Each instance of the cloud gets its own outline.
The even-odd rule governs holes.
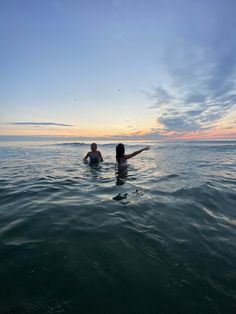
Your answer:
[[[157,121],[164,125],[166,130],[169,131],[192,131],[199,130],[200,127],[198,123],[192,119],[185,119],[185,118],[181,116],[182,117],[160,117]]]
[[[14,123],[10,123],[8,124],[15,125],[22,125],[39,126],[58,126],[73,127],[73,125],[62,123],[46,122],[12,122]]]
[[[220,2],[215,6],[213,11],[211,3],[207,1],[198,5],[189,3],[189,9],[185,15],[185,19],[181,20],[179,24],[171,24],[176,28],[170,28],[166,31],[165,42],[163,45],[163,56],[161,60],[160,76],[157,75],[158,84],[146,93],[151,102],[147,108],[155,110],[157,123],[156,133],[176,131],[177,132],[207,132],[220,127],[225,128],[235,128],[233,120],[228,118],[235,116],[236,108],[236,46],[235,35],[236,21],[233,12],[236,7],[233,1],[230,5]],[[182,17],[182,14],[177,11],[176,16]],[[178,35],[174,38],[173,32]],[[198,22],[201,16],[201,23]]]
[[[153,88],[155,89],[151,92],[146,92],[146,95],[150,98],[154,100],[154,103],[150,106],[147,108],[152,109],[164,107],[170,104],[171,101],[173,101],[173,97],[170,92],[165,89],[164,88],[159,86],[160,87]]]
[[[188,96],[187,96],[185,100],[187,104],[188,103],[190,104],[193,103],[203,103],[206,99],[206,95],[198,94],[193,94]]]
[[[166,131],[175,130],[176,132],[185,131],[205,130],[211,128],[223,121],[225,117],[236,109],[236,44],[231,37],[221,39],[221,45],[209,39],[209,45],[201,46],[201,43],[195,42],[190,48],[187,41],[183,46],[178,46],[175,50],[171,49],[166,53],[165,62],[165,70],[170,79],[146,94],[152,99],[152,104],[147,108],[156,110],[157,120],[158,125],[161,124]]]

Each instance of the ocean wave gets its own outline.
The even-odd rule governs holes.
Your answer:
[[[67,142],[65,143],[60,143],[52,144],[54,147],[54,145],[59,146],[78,147],[90,147],[91,145],[91,143],[75,142]],[[119,142],[113,143],[101,143],[97,142],[97,145],[100,147],[111,148],[115,148]],[[128,147],[142,147],[147,146],[147,143],[141,144],[143,143],[131,143],[123,142],[124,145]]]
[[[67,142],[63,143],[60,143],[52,144],[54,147],[54,145],[59,146],[68,146],[72,147],[89,146],[91,145],[87,143],[77,142]]]

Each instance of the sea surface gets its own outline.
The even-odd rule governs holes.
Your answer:
[[[82,158],[90,149],[89,143],[69,142],[0,143],[0,314],[51,314],[58,313],[79,314],[156,314],[213,313],[236,314],[236,141],[174,141],[176,142],[124,143],[128,154],[149,144],[151,149],[129,160],[128,173],[117,174],[115,162],[115,143],[104,142],[97,145],[105,161],[98,166],[84,164]]]

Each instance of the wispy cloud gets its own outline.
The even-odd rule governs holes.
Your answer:
[[[47,122],[13,122],[8,124],[15,125],[21,125],[38,126],[58,126],[73,127],[73,125],[63,123]]]
[[[146,94],[149,98],[154,99],[154,101],[151,106],[147,107],[150,109],[160,108],[168,106],[173,100],[174,98],[169,91],[168,91],[162,87],[158,86],[160,87],[153,88],[155,89],[151,92],[146,92]]]
[[[196,44],[186,52],[187,43],[185,43],[184,48],[178,47],[174,54],[172,50],[168,52],[168,59],[165,60],[165,69],[171,78],[171,82],[158,86],[148,93],[149,99],[151,96],[152,104],[147,108],[156,110],[158,126],[161,124],[166,131],[188,131],[205,130],[213,127],[236,109],[236,43],[230,38],[224,38],[221,46],[213,42],[207,46],[201,47],[200,43]]]

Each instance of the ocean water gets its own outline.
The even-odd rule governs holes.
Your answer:
[[[104,162],[98,166],[92,167],[82,162],[82,157],[90,150],[87,143],[0,143],[0,314],[92,313],[102,314],[221,313],[236,313],[236,141],[200,142],[161,142],[151,143],[151,149],[130,160],[127,174],[117,175],[115,165],[115,143],[98,143],[98,148],[103,154]],[[126,143],[126,153],[132,152],[143,147],[147,143]]]

